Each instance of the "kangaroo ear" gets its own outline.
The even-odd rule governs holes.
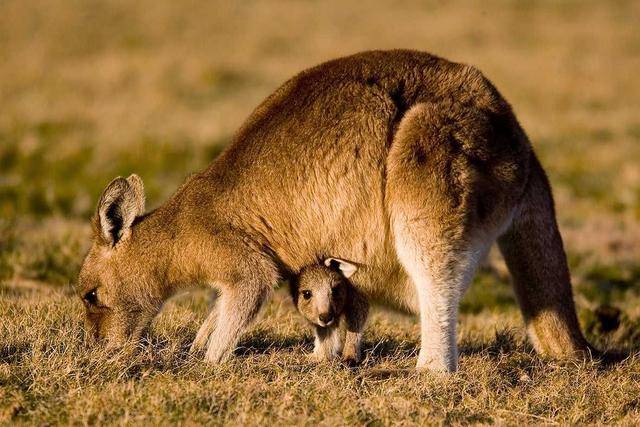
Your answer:
[[[143,215],[145,212],[145,205],[146,201],[143,182],[139,176],[135,174],[131,174],[126,180],[136,195],[137,209],[137,216]]]
[[[325,266],[340,272],[345,278],[349,278],[358,270],[356,265],[344,260],[336,258],[327,258],[324,262]]]
[[[131,175],[126,179],[119,177],[113,180],[106,188],[103,192],[98,204],[93,220],[94,228],[94,232],[99,241],[111,247],[115,246],[118,242],[128,237],[130,233],[130,229],[136,217],[143,215],[145,208],[145,200],[143,183],[140,177],[136,175]]]

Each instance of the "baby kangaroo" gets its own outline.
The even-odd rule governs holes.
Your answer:
[[[337,357],[341,350],[344,362],[349,365],[357,365],[361,359],[361,349],[362,333],[368,313],[369,305],[366,297],[353,286],[348,279],[358,270],[355,265],[346,261],[334,258],[329,258],[324,261],[324,265],[310,265],[303,268],[298,275],[291,280],[291,294],[295,305],[299,312],[315,327],[315,336],[314,356],[318,361],[331,360]],[[345,344],[343,349],[340,331],[341,322],[346,328]]]

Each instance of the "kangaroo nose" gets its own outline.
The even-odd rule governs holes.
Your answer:
[[[333,313],[324,313],[319,315],[319,320],[325,323],[326,324],[328,324],[333,321],[334,317]]]

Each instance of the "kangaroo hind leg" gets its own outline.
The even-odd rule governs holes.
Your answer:
[[[509,124],[511,115],[505,114],[492,117],[471,108],[457,109],[451,104],[419,104],[408,111],[399,126],[388,157],[387,184],[387,205],[391,220],[397,254],[401,263],[416,286],[420,308],[421,332],[421,345],[417,366],[439,371],[453,371],[457,369],[456,331],[459,301],[470,283],[479,263],[509,218],[524,181],[517,150],[505,149],[501,134],[492,126],[501,120]]]

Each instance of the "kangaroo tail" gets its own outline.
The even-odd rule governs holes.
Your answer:
[[[599,353],[584,338],[577,318],[566,257],[556,221],[554,204],[548,180],[537,158],[532,154],[529,179],[522,199],[515,211],[514,217],[509,229],[498,240],[499,246],[514,280],[516,294],[526,325],[529,337],[538,353],[554,357],[594,356]]]

